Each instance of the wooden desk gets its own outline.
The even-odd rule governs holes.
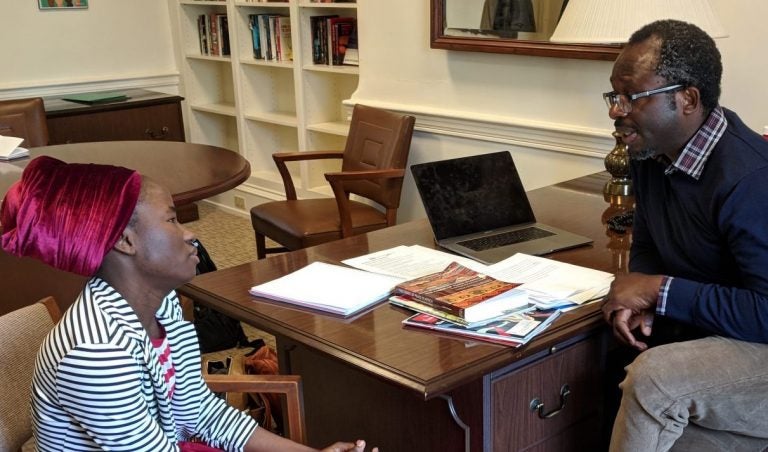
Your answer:
[[[606,339],[598,304],[589,305],[566,314],[532,343],[518,349],[467,343],[427,332],[403,330],[400,323],[410,313],[384,303],[352,320],[342,320],[251,297],[247,291],[252,285],[279,277],[316,260],[334,262],[402,244],[433,245],[432,233],[426,221],[417,221],[199,276],[181,289],[182,293],[276,335],[281,372],[303,375],[308,444],[318,447],[337,439],[362,437],[386,451],[437,450],[509,451],[514,450],[598,450],[601,446],[603,374]],[[616,249],[600,218],[611,207],[602,198],[602,187],[607,175],[600,174],[529,192],[538,219],[595,239],[593,245],[552,254],[554,259],[611,272],[615,270],[625,249]],[[545,403],[545,413],[560,405],[560,389],[564,383],[571,387],[565,410],[550,419],[540,419],[528,406],[537,397]]]
[[[229,150],[212,146],[179,142],[151,141],[110,141],[112,142],[84,143],[50,146],[29,149],[31,157],[9,162],[0,162],[0,194],[4,195],[13,183],[20,178],[23,169],[32,158],[42,155],[49,155],[70,163],[96,163],[117,165],[135,169],[167,186],[176,205],[187,205],[233,188],[250,177],[250,165],[242,156]],[[52,294],[63,309],[70,305],[84,285],[85,278],[56,270],[33,259],[13,257],[0,250],[0,273],[3,283],[0,292],[0,315],[31,303]]]

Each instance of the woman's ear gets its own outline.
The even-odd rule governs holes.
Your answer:
[[[126,227],[117,242],[113,248],[117,251],[123,254],[130,255],[135,254],[135,232],[131,227]]]

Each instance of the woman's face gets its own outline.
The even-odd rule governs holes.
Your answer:
[[[172,289],[192,279],[196,273],[196,266],[199,261],[196,248],[191,244],[195,237],[193,233],[178,222],[172,199],[168,190],[146,178],[143,182],[146,186],[142,188],[144,192],[136,208],[137,221],[133,227],[135,233],[136,263],[140,270],[149,280],[156,279],[160,285],[169,285]]]

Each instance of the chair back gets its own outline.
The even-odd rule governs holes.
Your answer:
[[[48,145],[49,140],[49,136],[44,105],[42,97],[0,101],[0,135],[12,136],[25,139],[20,146],[24,147],[36,147]]]
[[[48,297],[41,301],[1,316],[0,321],[0,365],[3,371],[0,383],[0,451],[19,451],[23,444],[32,437],[32,429],[30,401],[32,377],[37,353],[44,339],[61,316],[59,309],[52,297]]]
[[[415,119],[413,116],[399,114],[373,107],[357,104],[354,108],[342,164],[342,171],[356,171],[380,169],[405,169],[408,157]],[[390,179],[347,181],[344,186],[347,191],[370,199],[390,209],[395,209],[399,207],[403,178]]]

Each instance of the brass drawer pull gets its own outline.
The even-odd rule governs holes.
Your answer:
[[[164,139],[167,134],[169,133],[169,129],[167,126],[163,126],[160,131],[159,133],[155,133],[151,128],[147,128],[145,131],[145,135],[149,137],[154,140]]]
[[[530,410],[538,413],[538,417],[542,419],[548,419],[553,417],[561,412],[565,408],[568,395],[570,394],[570,390],[568,384],[564,384],[560,390],[560,405],[558,408],[551,411],[547,413],[544,413],[544,403],[538,398],[534,398],[530,403]]]

